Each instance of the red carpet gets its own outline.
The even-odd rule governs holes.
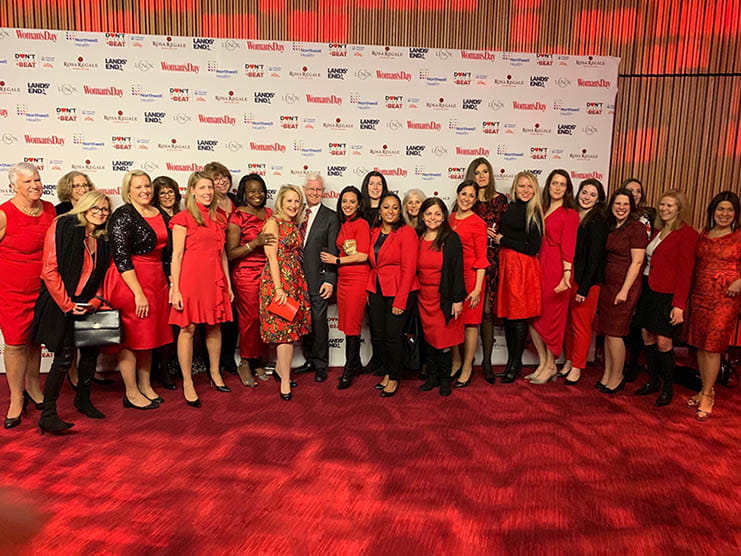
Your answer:
[[[699,554],[741,554],[741,491],[739,487],[740,401],[734,390],[718,388],[717,407],[709,423],[697,423],[683,402],[689,392],[679,386],[673,405],[658,410],[651,399],[622,394],[610,398],[591,388],[597,373],[589,371],[578,386],[516,384],[488,386],[478,373],[468,388],[455,391],[449,399],[417,391],[418,380],[403,382],[396,397],[382,400],[372,386],[376,379],[365,375],[347,391],[336,391],[336,371],[325,384],[316,384],[311,376],[301,375],[291,403],[279,400],[277,383],[262,383],[254,390],[243,388],[233,376],[226,379],[235,391],[228,395],[209,390],[202,376],[197,383],[203,404],[201,410],[185,407],[181,392],[159,391],[168,401],[156,411],[123,410],[119,387],[98,387],[93,400],[109,418],[94,422],[73,411],[67,386],[60,401],[60,416],[76,422],[73,434],[65,437],[41,436],[35,426],[39,414],[34,410],[19,428],[0,432],[0,485],[20,488],[50,516],[45,526],[21,554]],[[0,406],[8,407],[5,384]]]

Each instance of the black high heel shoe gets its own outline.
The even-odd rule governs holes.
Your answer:
[[[199,398],[197,398],[193,401],[189,400],[186,398],[185,400],[187,405],[191,407],[198,408],[202,407],[201,406],[201,402]]]
[[[277,373],[273,371],[272,375],[275,381],[279,383],[281,382],[281,380]],[[294,381],[292,379],[290,382],[290,386],[293,388],[299,385]]]
[[[4,421],[4,428],[7,429],[11,429],[21,424],[22,418],[22,414],[16,417],[12,418],[10,418],[6,417]]]
[[[285,394],[281,392],[280,395],[281,399],[285,401],[290,401],[292,398],[292,392],[285,393]]]
[[[457,380],[460,376],[462,372],[462,364],[451,376],[451,380]]]
[[[138,406],[132,403],[124,393],[122,404],[124,408],[132,408],[142,410],[146,410],[155,409],[159,407],[158,403],[150,400],[150,404],[146,406]]]
[[[473,375],[473,369],[472,369],[467,380],[465,381],[461,381],[460,379],[456,380],[455,385],[454,383],[455,388],[463,388],[467,387],[470,383]],[[460,375],[462,371],[462,367],[457,371],[456,375],[460,376]]]
[[[611,389],[604,387],[604,389],[599,390],[604,393],[609,395],[613,395],[620,391],[624,389],[626,381],[625,376],[621,381],[615,388]]]
[[[216,385],[212,378],[210,381],[211,387],[215,388],[217,391],[226,393],[231,392],[230,388],[224,384],[223,386],[218,385]]]
[[[25,389],[24,391],[24,411],[28,402],[30,402],[34,405],[35,409],[41,411],[43,408],[43,399],[42,402],[36,402]]]
[[[383,388],[380,393],[380,397],[385,398],[389,398],[394,396],[397,392],[399,388],[399,387],[398,383],[396,387],[393,391],[387,391]]]

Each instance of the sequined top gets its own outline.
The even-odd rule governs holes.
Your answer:
[[[148,253],[155,249],[157,242],[157,237],[153,228],[148,224],[146,220],[131,204],[125,204],[114,211],[110,218],[108,228],[113,260],[119,273],[134,270],[134,265],[131,259],[131,255],[138,255]],[[163,263],[165,274],[169,275],[169,270],[172,252],[172,241],[170,232],[168,232],[168,245],[163,251]],[[166,227],[169,231],[169,216],[162,210],[158,209],[165,223]]]

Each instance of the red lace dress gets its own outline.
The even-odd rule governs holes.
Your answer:
[[[706,231],[702,233],[697,244],[693,287],[690,294],[689,311],[689,329],[687,342],[691,345],[708,352],[721,353],[727,349],[741,310],[741,294],[731,298],[725,294],[729,285],[741,276],[741,229],[724,236],[716,238],[709,238]]]

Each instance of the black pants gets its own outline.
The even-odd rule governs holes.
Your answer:
[[[399,380],[402,372],[402,337],[411,309],[416,303],[417,292],[410,292],[407,302],[407,306],[401,315],[393,315],[392,310],[394,298],[384,296],[379,293],[369,293],[369,317],[374,357],[380,359],[390,380]]]
[[[327,317],[328,300],[324,299],[318,294],[309,294],[312,322],[312,332],[302,337],[303,350],[306,360],[312,364],[315,369],[327,369],[329,356],[329,329]]]

